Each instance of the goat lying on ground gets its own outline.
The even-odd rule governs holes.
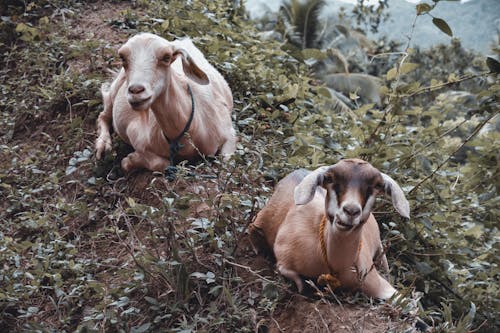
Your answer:
[[[102,89],[104,109],[97,119],[98,135],[96,142],[96,156],[99,160],[105,151],[111,150],[110,124],[111,120],[118,135],[136,150],[121,161],[121,165],[125,172],[138,168],[144,168],[155,171],[162,171],[175,160],[192,160],[200,154],[213,155],[219,152],[226,157],[235,152],[236,139],[231,117],[233,102],[231,91],[221,74],[211,65],[189,39],[177,40],[170,42],[154,34],[144,33],[131,38],[118,51],[124,65],[110,86],[104,85]]]
[[[354,290],[361,289],[366,295],[383,299],[389,298],[397,291],[377,272],[376,265],[388,273],[388,263],[382,247],[378,225],[371,211],[377,194],[383,192],[391,195],[394,207],[403,216],[409,219],[409,205],[401,188],[393,179],[379,171],[367,162],[357,159],[346,159],[332,166],[319,168],[314,171],[298,170],[290,174],[278,183],[275,192],[267,204],[250,226],[250,238],[254,247],[262,249],[262,244],[274,250],[279,272],[286,277],[294,281],[299,291],[303,292],[303,283],[300,276],[310,277],[329,276],[335,278],[342,288]]]

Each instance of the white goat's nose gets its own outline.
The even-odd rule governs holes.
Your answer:
[[[134,94],[138,94],[144,91],[145,89],[145,87],[143,85],[139,84],[131,84],[128,88],[129,93]]]
[[[361,214],[361,210],[359,206],[354,204],[347,204],[343,206],[343,210],[348,216],[352,217],[356,217]]]

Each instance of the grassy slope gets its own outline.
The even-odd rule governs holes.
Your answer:
[[[329,114],[327,103],[316,87],[310,84],[304,67],[279,49],[276,43],[258,41],[255,31],[234,12],[222,10],[222,3],[203,6],[196,2],[186,10],[184,3],[172,1],[168,6],[155,3],[131,8],[128,2],[97,2],[86,5],[63,2],[71,11],[32,8],[20,21],[31,21],[35,30],[21,29],[20,38],[11,46],[1,45],[7,56],[1,74],[2,102],[0,186],[3,199],[1,203],[0,256],[4,269],[0,276],[0,328],[19,331],[23,327],[72,331],[84,328],[106,331],[135,331],[171,328],[216,331],[253,331],[260,326],[320,330],[326,325],[354,330],[370,329],[374,332],[401,331],[406,324],[400,317],[402,309],[389,306],[371,307],[363,297],[342,295],[343,307],[336,307],[335,299],[327,296],[307,298],[295,294],[289,284],[272,272],[272,263],[253,255],[246,240],[245,229],[271,192],[274,181],[295,167],[331,163],[345,154],[343,146],[356,149],[346,154],[357,155],[367,152],[359,142],[364,133],[352,133],[353,123],[343,115]],[[168,182],[163,176],[141,171],[117,180],[106,180],[108,173],[127,150],[115,137],[115,154],[102,163],[95,163],[91,154],[95,132],[95,120],[100,109],[99,85],[109,78],[105,68],[116,68],[115,48],[136,30],[149,30],[164,34],[191,35],[227,78],[235,93],[235,122],[239,130],[240,142],[235,158],[227,164],[209,160],[183,170],[174,182]],[[400,269],[398,278],[406,282],[414,276]],[[202,10],[212,12],[211,16],[201,14]]]

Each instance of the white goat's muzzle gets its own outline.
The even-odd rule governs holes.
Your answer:
[[[127,92],[127,100],[133,110],[140,111],[147,110],[150,106],[152,102],[152,94],[150,89],[141,84],[134,83],[128,85]]]

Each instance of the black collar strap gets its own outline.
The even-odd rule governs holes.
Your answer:
[[[193,94],[190,86],[188,83],[187,87],[191,98],[192,108],[190,116],[183,130],[177,137],[172,140],[170,140],[162,130],[163,135],[169,144],[169,152],[170,164],[174,166],[174,161],[175,157],[183,146],[180,142],[182,138],[189,130],[194,117],[195,107]]]

